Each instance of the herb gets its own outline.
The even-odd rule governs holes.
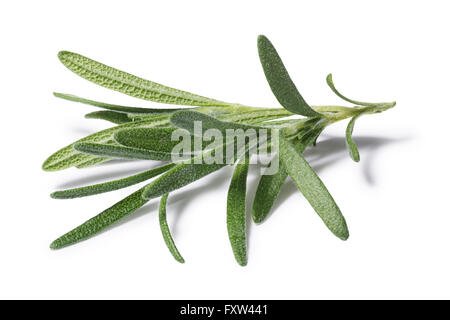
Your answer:
[[[121,189],[156,178],[127,197],[54,241],[49,247],[56,249],[76,243],[99,233],[146,204],[150,200],[161,197],[159,213],[159,221],[164,240],[174,258],[179,262],[184,263],[171,235],[166,218],[166,207],[169,194],[229,165],[236,165],[228,191],[226,215],[228,235],[236,261],[243,266],[247,264],[247,211],[251,211],[254,223],[261,223],[267,219],[285,181],[289,176],[331,232],[342,240],[346,240],[349,235],[346,221],[336,203],[318,176],[301,154],[306,148],[315,144],[322,131],[329,125],[345,119],[350,119],[345,134],[350,157],[357,162],[361,159],[352,135],[355,123],[360,116],[382,112],[395,106],[395,102],[387,103],[375,103],[361,102],[347,98],[336,89],[331,74],[326,77],[327,84],[336,95],[353,106],[310,106],[301,96],[272,43],[264,36],[258,36],[258,51],[263,70],[271,90],[283,108],[260,108],[225,102],[172,88],[128,74],[75,53],[61,51],[58,56],[61,62],[69,69],[80,76],[96,84],[134,97],[159,103],[188,106],[190,108],[138,108],[95,101],[68,94],[54,93],[56,97],[97,107],[105,110],[88,113],[85,118],[109,121],[117,126],[92,134],[61,149],[49,157],[43,164],[43,169],[47,171],[63,170],[71,167],[82,168],[89,167],[115,159],[129,159],[162,160],[170,163],[125,178],[102,183],[54,192],[50,195],[58,200],[88,196]],[[246,183],[249,167],[255,153],[275,153],[260,178],[252,208],[246,208]],[[186,150],[178,150],[179,140],[173,137],[179,134],[195,147]],[[230,129],[235,134],[229,138]],[[300,114],[303,118],[291,118]]]

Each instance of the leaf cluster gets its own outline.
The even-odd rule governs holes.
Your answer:
[[[162,165],[125,178],[114,180],[108,182],[52,192],[51,197],[57,199],[68,199],[89,196],[113,191],[146,182],[140,189],[52,242],[51,249],[58,249],[92,237],[143,206],[152,199],[160,198],[159,220],[163,238],[173,257],[180,263],[185,263],[171,235],[166,215],[169,194],[221,169],[230,164],[235,166],[228,191],[226,215],[227,229],[232,251],[237,262],[242,266],[247,264],[247,212],[251,212],[254,223],[260,223],[266,220],[287,178],[291,178],[299,190],[330,231],[340,239],[346,240],[349,235],[346,221],[335,201],[319,177],[302,155],[306,148],[315,144],[325,127],[337,121],[350,118],[346,133],[346,141],[351,159],[359,162],[360,156],[352,135],[356,120],[362,115],[382,112],[392,107],[396,103],[366,103],[347,98],[335,88],[331,74],[326,79],[331,90],[340,98],[354,105],[353,107],[335,106],[310,106],[298,91],[274,46],[265,36],[259,36],[257,43],[259,56],[264,73],[270,88],[283,108],[260,108],[225,102],[165,86],[121,71],[75,53],[63,51],[58,55],[61,62],[74,73],[96,84],[137,98],[159,103],[183,106],[183,108],[148,108],[124,106],[95,101],[68,94],[55,93],[55,97],[104,109],[86,114],[85,118],[109,121],[115,126],[87,136],[55,152],[42,164],[45,171],[63,170],[71,167],[84,168],[94,166],[112,159],[132,159],[164,161]],[[183,130],[190,139],[195,139],[195,122],[202,123],[202,134],[211,128],[223,134],[229,129],[267,129],[269,133],[266,140],[248,139],[242,147],[235,140],[214,144],[202,143],[189,152],[181,161],[173,161],[174,149],[178,142],[172,139],[176,130]],[[252,155],[265,145],[271,150],[278,150],[271,160],[271,164],[279,163],[279,169],[274,175],[261,175],[252,207],[246,209],[247,177]],[[203,163],[198,161],[209,155],[216,155],[223,146],[230,146],[236,150],[232,157],[222,154],[222,163]],[[302,118],[291,118],[299,114]]]

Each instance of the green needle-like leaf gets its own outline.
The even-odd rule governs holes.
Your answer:
[[[149,201],[142,198],[143,187],[137,191],[112,206],[69,232],[65,234],[51,243],[50,248],[57,249],[73,244],[90,237],[109,227],[121,219],[137,210]]]
[[[129,129],[118,131],[114,136],[115,140],[122,145],[130,147],[162,152],[171,153],[173,149],[180,141],[173,141],[172,136],[173,132],[178,128],[136,128],[134,129]]]
[[[122,71],[113,68],[78,54],[66,51],[61,51],[58,55],[61,62],[69,69],[80,76],[94,83],[109,89],[115,90],[133,97],[161,103],[170,104],[196,106],[228,106],[229,104],[224,102],[208,98],[165,86],[148,80],[143,79]]]
[[[274,162],[278,162],[278,170],[275,174],[267,175],[262,175],[258,184],[252,208],[252,218],[255,223],[262,223],[268,216],[288,176],[285,166],[282,161],[281,163],[278,154],[273,157],[269,166],[272,166]],[[319,136],[323,129],[322,128],[312,129],[311,134],[307,134],[293,144],[296,151],[301,154],[306,148],[309,145]]]
[[[85,115],[85,118],[90,119],[99,119],[108,121],[117,124],[121,124],[133,121],[128,117],[129,116],[125,113],[118,112],[112,111],[95,111],[97,112],[92,112]]]
[[[335,86],[332,78],[332,74],[328,74],[326,81],[331,90],[339,97],[345,101],[349,102],[356,105],[363,106],[371,107],[386,106],[391,107],[395,106],[396,102],[386,103],[387,102],[376,103],[362,102],[358,101],[348,98],[343,95],[337,90]]]
[[[324,222],[331,232],[341,239],[346,240],[349,235],[346,222],[334,200],[318,176],[299,152],[280,134],[279,142],[280,159],[285,166],[286,170],[293,181],[301,192]]]
[[[166,206],[168,195],[169,194],[166,194],[161,197],[159,212],[159,218],[160,226],[164,240],[168,248],[175,260],[181,263],[185,262],[184,258],[182,257],[177,248],[171,235],[171,233],[167,222],[166,215]]]
[[[154,114],[169,113],[173,112],[177,110],[184,110],[179,108],[163,109],[134,107],[124,106],[95,101],[93,100],[87,99],[70,94],[58,93],[54,92],[54,96],[62,99],[94,106],[108,110],[121,112],[135,114]]]
[[[350,157],[356,162],[360,162],[360,157],[359,152],[355,143],[352,138],[353,128],[354,130],[354,126],[356,119],[362,114],[360,114],[353,117],[352,118],[349,123],[346,129],[346,143],[349,153]]]
[[[290,77],[282,61],[273,45],[263,34],[258,37],[258,50],[261,63],[267,80],[273,93],[281,105],[286,109],[293,113],[309,117],[315,117],[322,115],[313,110],[305,101],[297,89]]]
[[[50,156],[44,163],[42,167],[47,171],[53,171],[62,170],[73,166],[77,166],[95,159],[96,157],[91,155],[79,153],[72,147],[76,143],[82,142],[105,143],[109,141],[113,138],[114,133],[123,129],[143,127],[153,127],[169,123],[168,122],[168,115],[160,115],[155,118],[127,123],[100,131],[83,138],[72,144],[61,149]]]
[[[75,143],[73,147],[76,151],[96,156],[116,158],[122,159],[151,160],[170,161],[172,157],[171,153],[152,151],[148,150],[123,146],[97,143],[85,142],[81,142],[79,143]]]
[[[179,128],[164,127],[160,128],[139,128],[119,131],[114,135],[114,139],[120,144],[129,147],[144,149],[154,152],[163,152],[172,154],[174,149],[180,142],[180,137],[175,136],[172,140],[172,135],[176,130],[180,130]],[[195,151],[200,152],[210,145],[210,141],[202,139],[201,143],[199,146],[199,150],[184,150],[184,156],[193,155]],[[192,144],[192,137],[188,137],[191,141]],[[182,139],[187,139],[185,135]],[[191,144],[191,146],[197,147],[195,145]]]
[[[228,192],[227,205],[227,225],[228,235],[235,258],[239,265],[244,266],[247,264],[247,251],[246,228],[246,184],[249,165],[248,161],[244,160],[236,165]]]
[[[278,167],[278,171],[274,174],[270,175],[262,175],[258,184],[257,190],[255,196],[252,208],[252,218],[255,223],[262,223],[267,217],[275,201],[278,196],[285,181],[288,176],[288,174],[282,163],[279,163]],[[279,156],[275,155],[271,162],[270,167],[275,162],[279,161]]]
[[[175,164],[170,164],[153,169],[125,178],[98,184],[82,187],[53,192],[50,197],[57,199],[69,199],[99,194],[108,192],[128,187],[134,185],[152,178],[166,171],[175,166]]]

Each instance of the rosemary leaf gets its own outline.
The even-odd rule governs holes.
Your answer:
[[[89,161],[93,160],[97,157],[91,156],[93,155],[82,154],[73,149],[74,143],[84,142],[105,143],[113,138],[114,133],[123,129],[143,127],[154,127],[159,125],[168,124],[168,115],[161,115],[154,118],[127,123],[97,132],[79,140],[59,150],[46,159],[42,167],[44,171],[56,171],[66,169],[73,166],[77,166]]]
[[[351,118],[351,119],[346,129],[346,143],[349,153],[350,157],[356,162],[360,162],[360,155],[356,145],[352,138],[353,128],[354,130],[354,126],[356,119],[362,114],[360,114]]]
[[[164,194],[161,198],[159,212],[159,219],[161,231],[165,242],[170,252],[177,262],[184,263],[185,261],[184,259],[179,252],[175,244],[168,225],[166,217],[166,206],[167,202],[168,194]]]
[[[100,232],[141,207],[149,201],[142,198],[143,187],[129,196],[123,199],[94,217],[88,220],[79,226],[65,234],[51,243],[50,248],[53,249],[59,249],[86,239]]]
[[[371,107],[386,106],[392,107],[395,106],[395,102],[387,103],[386,102],[376,103],[362,102],[358,101],[348,98],[343,95],[337,90],[335,86],[332,78],[332,74],[328,74],[326,81],[331,90],[339,97],[345,101],[349,102],[356,105],[363,106]]]
[[[278,170],[275,174],[269,175],[262,175],[258,184],[252,208],[252,218],[255,223],[261,223],[266,219],[272,208],[274,203],[278,196],[284,183],[288,176],[285,166],[280,160],[278,154],[276,154],[269,165],[272,166],[274,162],[278,162]],[[323,129],[321,128],[312,129],[312,134],[304,136],[297,140],[293,145],[296,151],[301,154],[306,148],[309,145],[318,137]]]
[[[261,223],[265,220],[269,213],[288,175],[282,163],[279,163],[278,171],[274,174],[270,175],[262,175],[259,181],[253,204],[252,209],[252,218],[255,223]],[[279,161],[279,157],[277,153],[271,161],[270,166],[274,164],[271,163]]]
[[[58,55],[61,62],[69,69],[80,76],[94,83],[109,89],[115,90],[133,97],[161,103],[170,104],[196,106],[228,106],[228,103],[208,98],[165,86],[148,80],[143,79],[122,71],[113,68],[83,56],[78,54],[66,51],[61,51]]]
[[[94,195],[113,191],[131,186],[147,180],[161,174],[176,165],[174,164],[169,164],[156,168],[134,175],[125,178],[88,186],[76,188],[53,192],[51,195],[52,198],[59,199],[69,199],[82,197]]]
[[[177,110],[183,110],[178,108],[165,109],[157,108],[148,108],[134,107],[124,106],[106,103],[92,100],[84,98],[70,94],[59,93],[53,92],[54,96],[63,99],[70,101],[77,102],[98,107],[101,108],[113,111],[135,114],[155,114],[170,113]]]
[[[92,112],[85,115],[85,118],[90,119],[99,119],[108,121],[117,124],[121,124],[133,121],[128,117],[129,116],[125,113],[118,112],[112,111],[95,111],[97,112]]]
[[[143,149],[171,153],[173,149],[180,141],[172,141],[172,135],[176,128],[134,128],[132,129],[127,129],[119,131],[114,134],[114,139],[119,143],[124,146]]]
[[[346,240],[349,235],[346,222],[340,210],[326,188],[321,180],[300,153],[280,134],[280,159],[283,163],[289,175],[298,188],[324,222],[331,232],[341,239]]]
[[[144,149],[135,148],[117,145],[106,144],[86,142],[82,142],[73,144],[73,148],[77,151],[91,155],[105,157],[117,158],[121,159],[152,160],[170,161],[172,157],[170,153],[164,152],[152,151]]]
[[[227,225],[228,235],[235,258],[239,265],[244,266],[247,264],[247,251],[246,228],[246,184],[249,165],[248,161],[244,160],[236,165],[228,191],[227,206]]]
[[[290,77],[282,61],[273,45],[263,34],[258,37],[258,50],[260,59],[266,78],[273,93],[281,105],[290,112],[310,117],[315,117],[322,115],[313,110],[305,101],[297,89]]]

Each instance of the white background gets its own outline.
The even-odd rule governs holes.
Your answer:
[[[225,1],[42,1],[3,1],[0,6],[1,48],[0,52],[1,134],[0,298],[96,298],[207,299],[418,298],[450,298],[450,233],[448,143],[450,48],[448,38],[450,25],[448,1]],[[87,134],[109,126],[105,121],[84,119],[83,115],[96,108],[59,100],[51,95],[53,91],[65,92],[103,101],[146,107],[160,106],[104,89],[82,79],[67,70],[56,58],[58,50],[70,50],[160,83],[222,100],[267,107],[279,106],[265,80],[257,55],[256,40],[258,34],[266,34],[276,46],[297,86],[310,104],[344,104],[326,87],[325,76],[332,71],[337,86],[348,96],[367,101],[397,101],[397,106],[385,113],[360,118],[353,133],[361,153],[361,163],[355,163],[348,157],[343,138],[346,123],[339,123],[326,130],[316,148],[308,151],[307,155],[346,216],[351,236],[345,243],[332,235],[291,182],[285,185],[274,213],[265,224],[249,227],[249,264],[244,269],[235,263],[227,238],[225,219],[226,198],[231,168],[182,189],[169,197],[168,218],[176,242],[187,263],[181,265],[173,260],[163,242],[157,219],[157,202],[153,202],[114,228],[92,239],[59,251],[48,249],[52,240],[108,207],[134,190],[136,186],[109,194],[73,200],[53,200],[48,196],[52,191],[122,177],[157,164],[144,162],[117,163],[84,170],[73,169],[49,173],[41,171],[41,163],[54,151]],[[257,180],[253,171],[248,182],[249,196],[253,197]]]

